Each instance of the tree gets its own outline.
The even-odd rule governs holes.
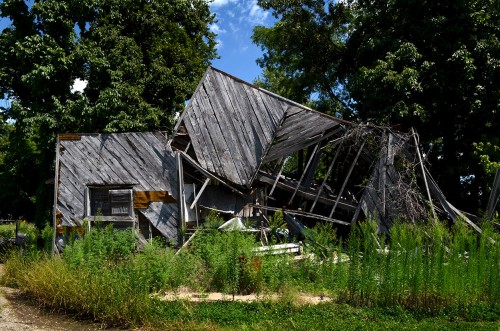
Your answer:
[[[342,115],[348,119],[351,114],[351,109],[343,94],[345,83],[342,62],[346,52],[345,37],[347,33],[348,25],[352,18],[350,9],[342,4],[331,2],[327,4],[322,1],[309,0],[305,1],[294,0],[285,2],[281,1],[265,0],[258,3],[265,9],[272,9],[275,17],[281,19],[272,27],[268,28],[260,26],[254,28],[253,41],[262,47],[265,52],[262,58],[256,62],[265,70],[262,78],[257,82],[263,86],[298,102],[303,103],[310,100],[311,95],[315,95],[320,104],[327,101],[331,107],[328,111],[333,114]]]
[[[184,108],[184,101],[189,98],[205,69],[216,55],[214,34],[208,29],[214,19],[205,0],[43,0],[35,1],[7,0],[0,4],[0,16],[9,18],[13,24],[0,33],[0,93],[7,95],[13,105],[4,111],[4,118],[13,122],[16,134],[12,136],[11,144],[33,145],[34,159],[25,161],[39,166],[36,184],[22,182],[29,186],[26,203],[30,206],[43,206],[43,211],[37,212],[39,221],[45,217],[50,198],[45,203],[39,199],[49,196],[44,182],[53,176],[52,168],[55,136],[59,132],[100,132],[141,131],[157,129],[166,130],[172,126],[174,113]],[[15,168],[1,167],[0,172],[3,176],[20,176]],[[21,162],[14,149],[9,149],[9,162]],[[75,91],[72,87],[77,80],[87,85],[83,91]],[[15,198],[18,192],[2,192]]]
[[[497,143],[499,138],[500,108],[500,7],[497,0],[421,1],[404,0],[324,1],[319,0],[297,1],[262,0],[258,3],[265,8],[273,10],[280,20],[271,28],[258,27],[254,31],[254,39],[266,52],[260,62],[263,66],[282,71],[290,79],[312,72],[314,68],[299,60],[307,55],[307,62],[325,68],[322,72],[331,73],[305,83],[307,87],[326,85],[317,90],[321,102],[340,100],[343,111],[338,111],[358,120],[394,125],[399,123],[404,131],[414,126],[420,135],[422,151],[428,151],[433,146],[428,157],[439,182],[450,199],[466,210],[475,211],[486,203],[486,173],[479,163],[477,144]],[[305,38],[300,28],[312,24],[320,25],[327,35],[322,37],[321,43],[307,42],[301,40],[316,40],[312,34]],[[281,25],[298,27],[288,30],[287,40],[297,41],[292,47],[277,37],[276,29]],[[333,48],[341,50],[333,56],[326,50]],[[322,92],[329,85],[335,96]],[[330,17],[344,17],[341,24]],[[299,58],[290,63],[289,58]]]

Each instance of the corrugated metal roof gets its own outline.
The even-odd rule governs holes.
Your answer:
[[[345,121],[320,113],[247,83],[214,68],[209,67],[184,111],[177,127],[182,123],[187,130],[198,161],[203,168],[238,185],[250,187],[261,165],[307,147],[321,140],[327,135],[332,135]]]

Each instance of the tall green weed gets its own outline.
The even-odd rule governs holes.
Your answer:
[[[62,256],[52,256],[34,251],[28,254],[15,254],[7,261],[3,281],[32,294],[45,304],[71,311],[78,311],[112,324],[146,325],[153,318],[163,322],[165,306],[156,299],[156,294],[165,291],[174,291],[183,286],[199,291],[220,291],[230,294],[256,292],[278,292],[291,298],[304,291],[331,297],[337,302],[346,302],[354,305],[405,308],[431,315],[444,313],[453,316],[475,316],[489,320],[500,318],[494,311],[499,309],[500,287],[500,239],[490,226],[484,225],[483,236],[459,223],[450,229],[440,223],[425,226],[396,222],[387,235],[379,234],[374,222],[365,222],[355,226],[346,241],[338,240],[330,227],[324,224],[313,230],[305,249],[315,254],[298,260],[292,255],[257,255],[254,249],[257,244],[255,236],[240,232],[221,232],[210,228],[199,231],[189,247],[177,254],[174,250],[154,241],[146,245],[141,253],[136,252],[133,231],[117,231],[110,228],[94,228],[81,238],[75,237],[68,242]],[[221,221],[214,218],[214,224]]]

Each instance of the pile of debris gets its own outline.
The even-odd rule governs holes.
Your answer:
[[[199,227],[209,212],[214,210],[230,218],[258,219],[262,227],[276,211],[281,211],[293,235],[301,235],[303,228],[319,222],[333,222],[340,233],[347,232],[357,221],[370,217],[375,219],[380,232],[386,232],[396,219],[415,223],[438,219],[463,220],[480,232],[473,216],[463,213],[448,202],[425,166],[425,158],[421,153],[416,132],[402,133],[387,127],[355,124],[313,110],[210,67],[206,72],[186,108],[180,116],[170,139],[161,133],[86,134],[59,135],[55,179],[54,221],[61,236],[68,227],[82,227],[86,218],[89,225],[97,220],[114,222],[117,227],[136,226],[145,239],[158,235],[180,244]]]

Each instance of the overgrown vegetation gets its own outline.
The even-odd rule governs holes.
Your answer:
[[[133,231],[116,231],[109,227],[102,229],[95,228],[80,239],[73,238],[62,255],[52,257],[37,251],[13,255],[6,263],[3,282],[26,291],[48,306],[87,315],[109,324],[180,328],[208,328],[245,326],[254,329],[279,329],[278,320],[288,320],[294,329],[314,329],[337,328],[341,325],[348,329],[380,329],[393,327],[404,320],[409,327],[420,325],[431,327],[438,320],[440,327],[446,327],[448,321],[482,321],[474,327],[495,328],[500,317],[500,259],[499,236],[486,226],[482,237],[459,223],[450,230],[441,224],[419,226],[403,223],[394,225],[387,237],[377,234],[374,223],[366,222],[356,226],[346,240],[337,239],[330,226],[322,225],[314,229],[304,244],[309,257],[301,259],[280,255],[259,256],[251,249],[257,245],[254,236],[240,232],[221,232],[208,228],[199,232],[189,247],[178,253],[153,241],[140,254],[135,251]],[[169,302],[160,299],[165,292],[177,292],[182,287],[198,292],[220,291],[229,294],[256,292],[262,297],[258,302],[248,303],[229,302],[193,303],[180,300]],[[305,292],[333,300],[318,307],[294,305]],[[280,293],[281,299],[271,304],[269,293]]]
[[[4,224],[0,224],[0,262],[3,261],[4,257],[9,254],[9,252],[15,248],[16,244],[20,244],[23,249],[32,249],[36,248],[39,235],[38,229],[32,224],[30,224],[23,220],[24,221],[18,221],[17,228],[17,234],[18,238],[16,238],[16,224],[15,222]]]

